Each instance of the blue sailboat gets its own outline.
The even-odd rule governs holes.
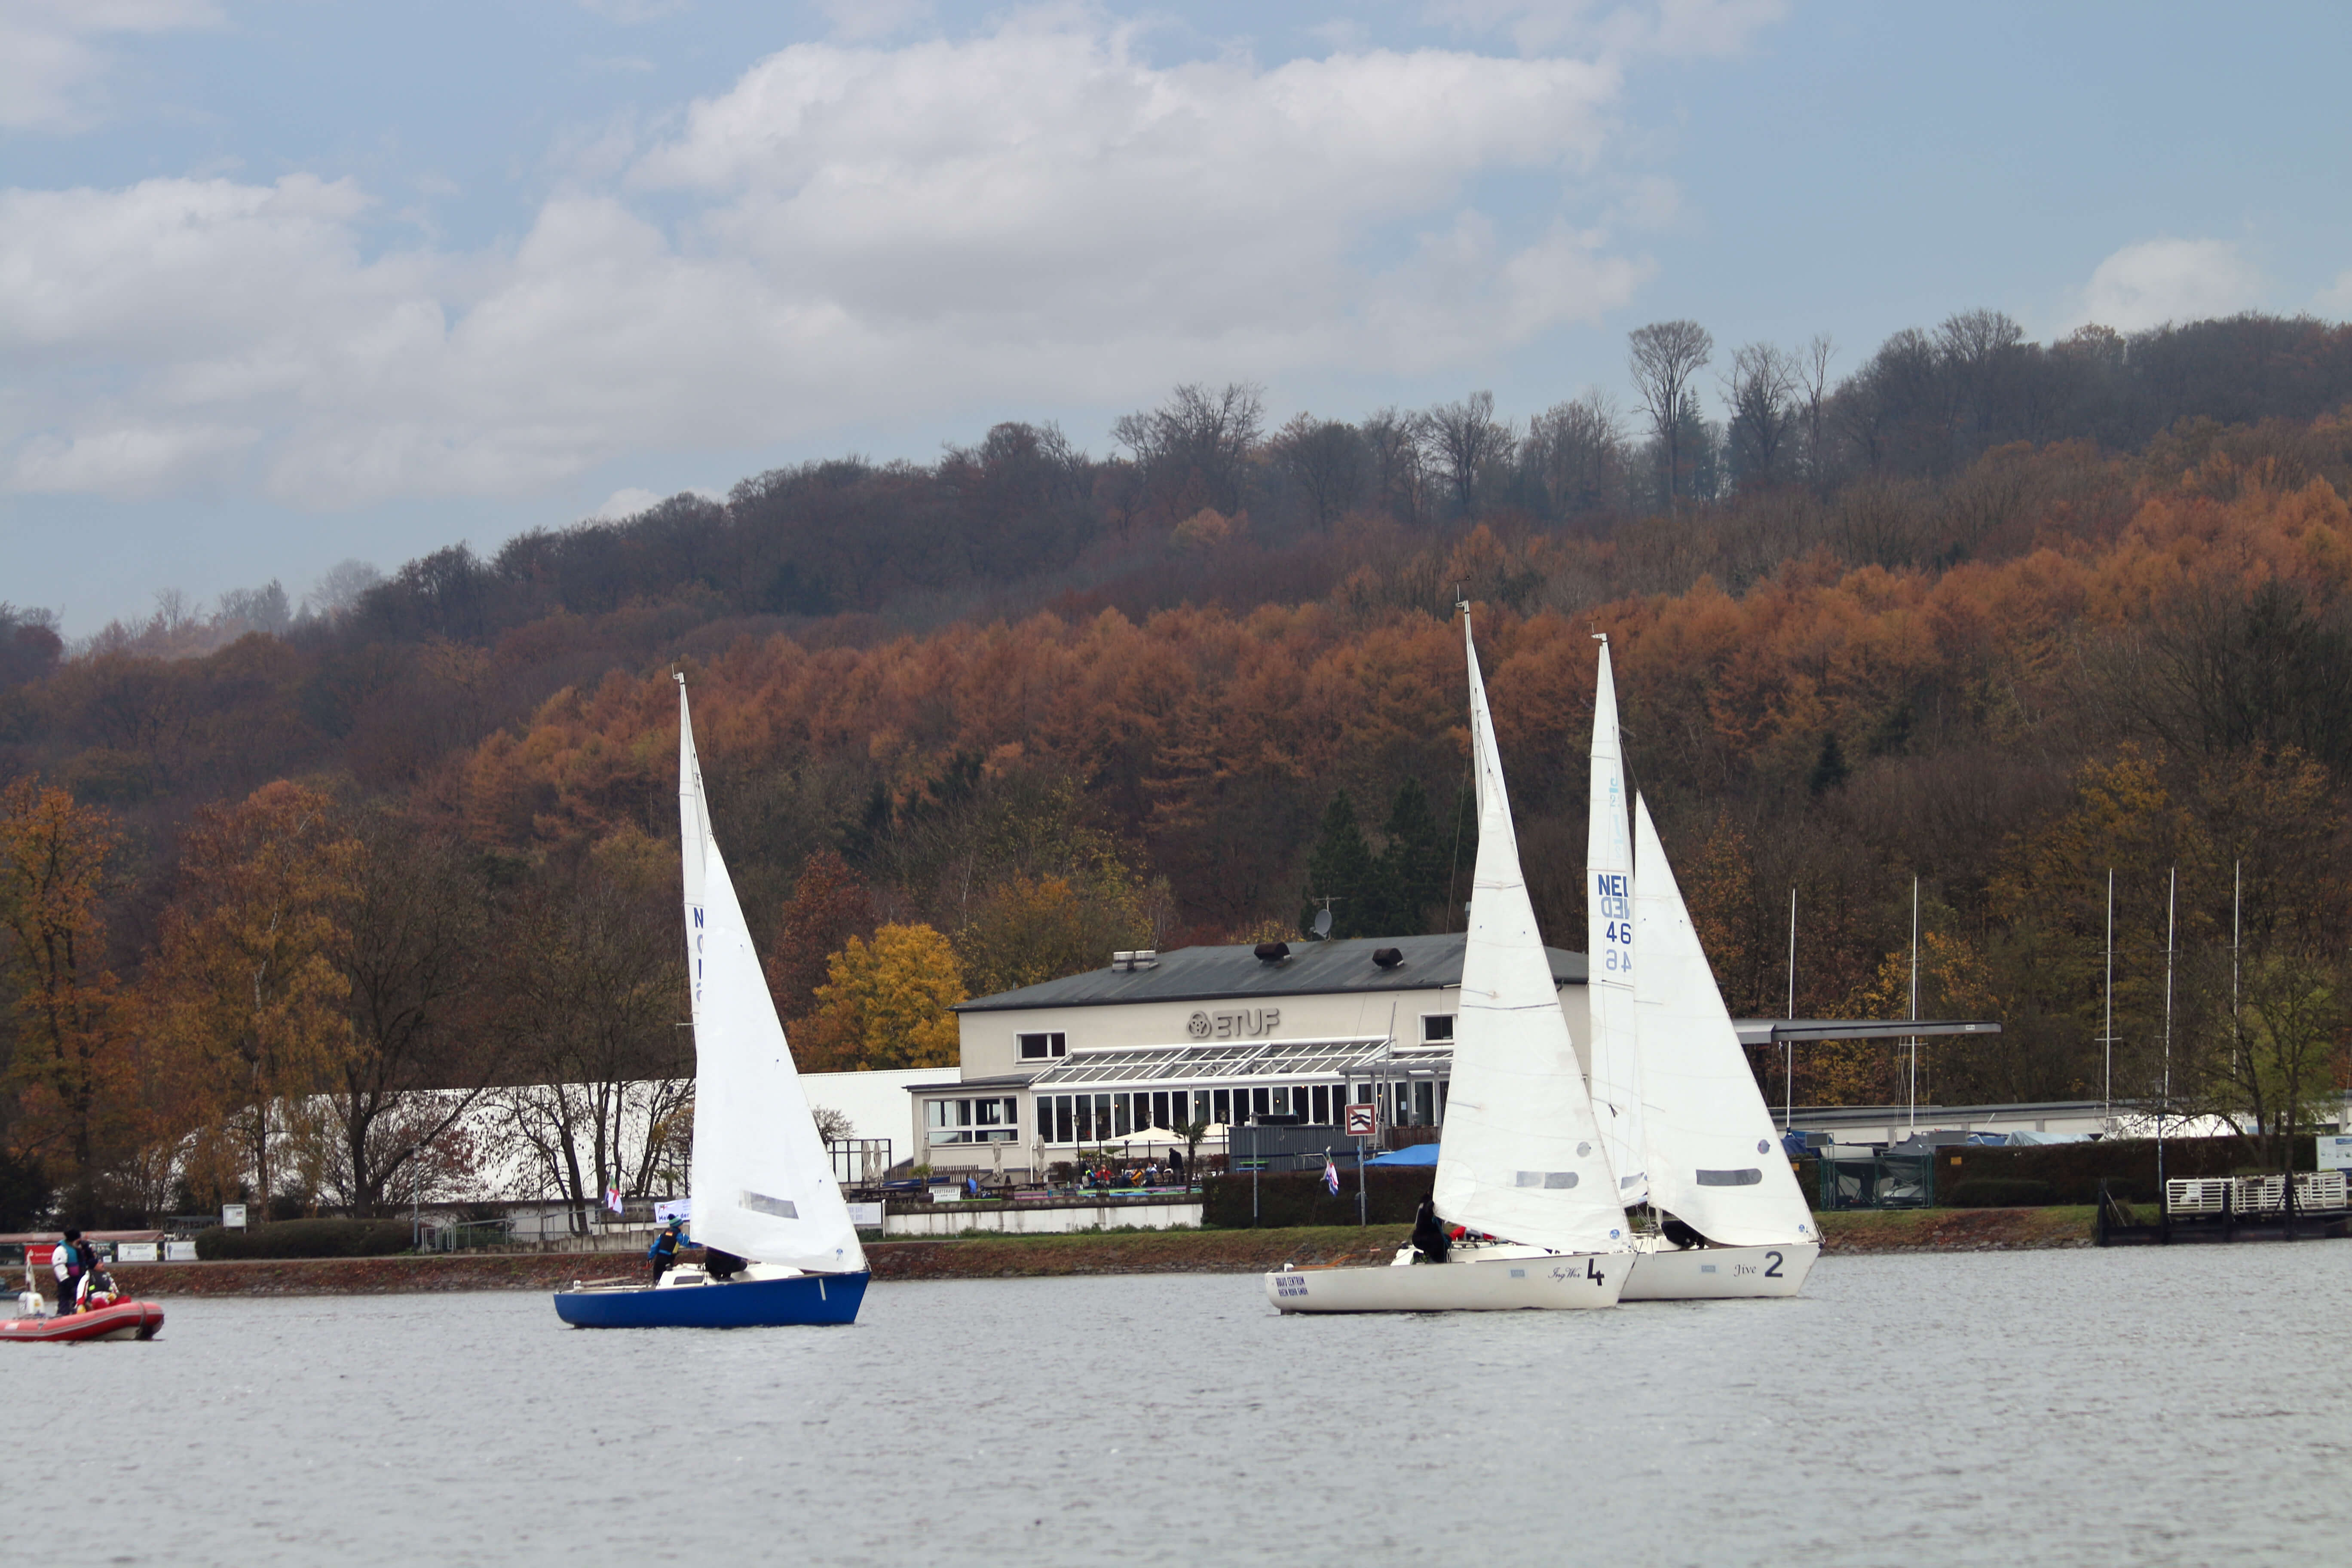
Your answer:
[[[697,1067],[694,1142],[689,1171],[692,1237],[709,1251],[709,1264],[672,1268],[657,1285],[580,1283],[554,1296],[559,1316],[574,1327],[740,1327],[851,1323],[871,1277],[824,1142],[815,1126],[722,856],[711,834],[681,676],[679,778],[682,864]]]

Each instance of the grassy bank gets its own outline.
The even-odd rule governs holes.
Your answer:
[[[879,1281],[1027,1278],[1154,1273],[1255,1273],[1284,1265],[1383,1262],[1404,1240],[1409,1227],[1391,1226],[1160,1231],[1055,1236],[982,1235],[958,1238],[879,1242],[867,1246],[875,1278]],[[153,1299],[456,1291],[493,1289],[553,1291],[581,1278],[644,1275],[643,1260],[629,1255],[560,1254],[455,1255],[121,1266],[117,1271],[131,1294]],[[1955,1209],[1829,1214],[1819,1216],[1826,1251],[1832,1254],[2013,1250],[2089,1246],[2092,1234],[2091,1208]]]

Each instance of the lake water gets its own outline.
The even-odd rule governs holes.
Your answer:
[[[1612,1312],[1278,1319],[1253,1277],[1157,1277],[875,1286],[855,1329],[597,1333],[563,1329],[544,1296],[503,1294],[171,1302],[164,1337],[149,1344],[7,1347],[0,1374],[23,1433],[5,1470],[9,1517],[30,1561],[196,1564],[623,1563],[693,1560],[835,1563],[1449,1563],[2183,1564],[2333,1562],[2352,1522],[2352,1425],[2343,1414],[2352,1244],[1827,1258],[1798,1300],[1626,1306]],[[65,1508],[96,1533],[56,1534]]]

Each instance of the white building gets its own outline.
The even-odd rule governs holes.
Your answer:
[[[1377,1103],[1381,1127],[1443,1124],[1465,936],[1454,933],[1402,938],[1223,946],[1116,955],[1111,966],[960,1005],[961,1078],[934,1071],[910,1087],[913,1158],[940,1173],[1033,1173],[1077,1150],[1195,1121],[1218,1126],[1270,1121],[1335,1126],[1348,1102]],[[1741,1020],[1746,1043],[1999,1032],[1992,1023]],[[1581,1068],[1590,1074],[1585,955],[1548,947],[1554,982]]]
[[[1383,1125],[1441,1125],[1465,937],[1455,934],[1387,939],[1203,947],[1117,956],[1109,967],[960,1005],[961,1080],[922,1083],[912,1089],[914,1147],[935,1169],[1033,1172],[1081,1148],[1192,1120],[1220,1126],[1276,1119],[1326,1126],[1349,1100],[1379,1103]],[[1587,1035],[1584,957],[1548,948],[1563,1012],[1581,1052]]]

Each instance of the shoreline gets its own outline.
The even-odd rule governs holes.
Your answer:
[[[1248,1274],[1296,1265],[1381,1262],[1406,1241],[1408,1226],[1254,1230],[1182,1230],[1042,1236],[988,1236],[870,1243],[866,1250],[876,1281],[1009,1279],[1161,1273]],[[144,1299],[301,1296],[497,1290],[557,1291],[577,1279],[643,1274],[643,1259],[623,1253],[404,1255],[369,1258],[246,1260],[119,1266],[115,1271],[129,1294]],[[1851,1212],[1819,1215],[1825,1255],[1970,1252],[2084,1247],[2092,1246],[2092,1211],[2086,1207]]]

